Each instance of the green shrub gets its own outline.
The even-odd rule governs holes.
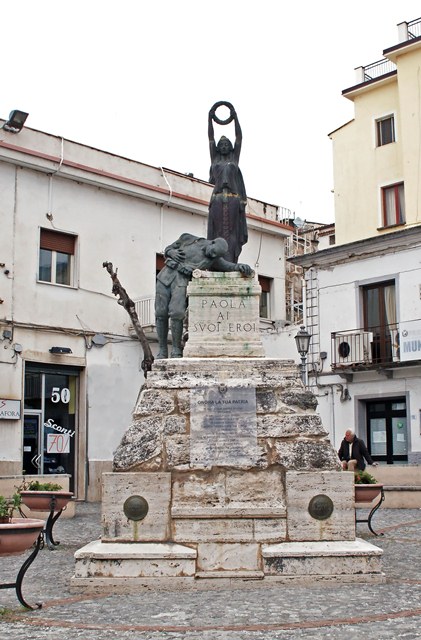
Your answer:
[[[62,486],[60,484],[48,482],[44,483],[39,482],[38,479],[30,482],[24,490],[35,491],[57,491],[62,490]]]
[[[360,470],[356,470],[355,473],[354,480],[355,484],[377,484],[377,480],[368,472],[366,470],[362,471]]]
[[[19,493],[15,493],[11,498],[7,498],[1,495],[0,496],[0,519],[8,521],[12,518],[15,511],[18,510],[21,504],[21,497]]]

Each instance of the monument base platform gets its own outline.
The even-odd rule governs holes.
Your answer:
[[[145,589],[215,588],[280,583],[348,582],[369,583],[384,582],[381,566],[382,549],[355,538],[354,473],[341,470],[337,454],[316,410],[317,398],[303,386],[296,364],[288,360],[260,358],[195,358],[160,360],[155,363],[137,401],[132,421],[114,455],[114,472],[103,474],[102,509],[102,538],[78,550],[75,555],[75,572],[71,584],[73,591],[130,592]]]
[[[262,545],[263,570],[249,571],[245,570],[203,571],[198,570],[196,549],[177,544],[135,543],[105,543],[95,540],[75,553],[75,573],[71,580],[71,591],[90,593],[98,592],[105,593],[133,593],[143,588],[169,590],[179,589],[222,588],[229,586],[269,586],[274,583],[287,584],[292,583],[309,584],[322,582],[345,583],[362,582],[372,584],[384,582],[385,577],[381,570],[381,549],[361,539],[351,541],[331,542],[283,543],[275,545]]]

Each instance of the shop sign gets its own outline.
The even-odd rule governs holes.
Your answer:
[[[51,433],[47,433],[47,453],[53,453],[57,454],[68,453],[70,452],[70,434]]]
[[[415,321],[401,322],[399,325],[399,331],[400,335],[399,344],[400,361],[409,361],[421,359],[421,323],[420,319]]]
[[[0,419],[13,420],[17,420],[21,418],[21,401],[19,400],[4,399],[0,399]]]

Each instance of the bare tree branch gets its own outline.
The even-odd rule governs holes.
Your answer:
[[[110,262],[103,262],[103,267],[107,270],[111,277],[113,283],[112,292],[115,296],[119,296],[118,303],[126,310],[129,315],[138,338],[142,346],[144,354],[144,358],[141,365],[146,378],[147,372],[151,370],[154,359],[149,343],[143,330],[140,324],[133,300],[129,297],[125,289],[121,284],[117,275],[117,269],[113,272],[113,264]]]

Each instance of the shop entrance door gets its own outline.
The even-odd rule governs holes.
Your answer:
[[[372,458],[376,461],[384,461],[388,464],[392,464],[396,462],[406,462],[408,459],[408,442],[406,408],[406,399],[404,398],[382,399],[367,402],[367,430],[368,448]]]
[[[65,368],[48,368],[27,364],[25,374],[25,402],[23,467],[26,474],[70,474],[70,490],[75,491],[74,485],[76,470],[77,430],[78,382],[79,376],[77,371]]]
[[[24,417],[24,428],[23,451],[23,470],[25,474],[30,475],[41,473],[40,469],[42,465],[42,461],[41,416],[41,412],[25,412]]]

